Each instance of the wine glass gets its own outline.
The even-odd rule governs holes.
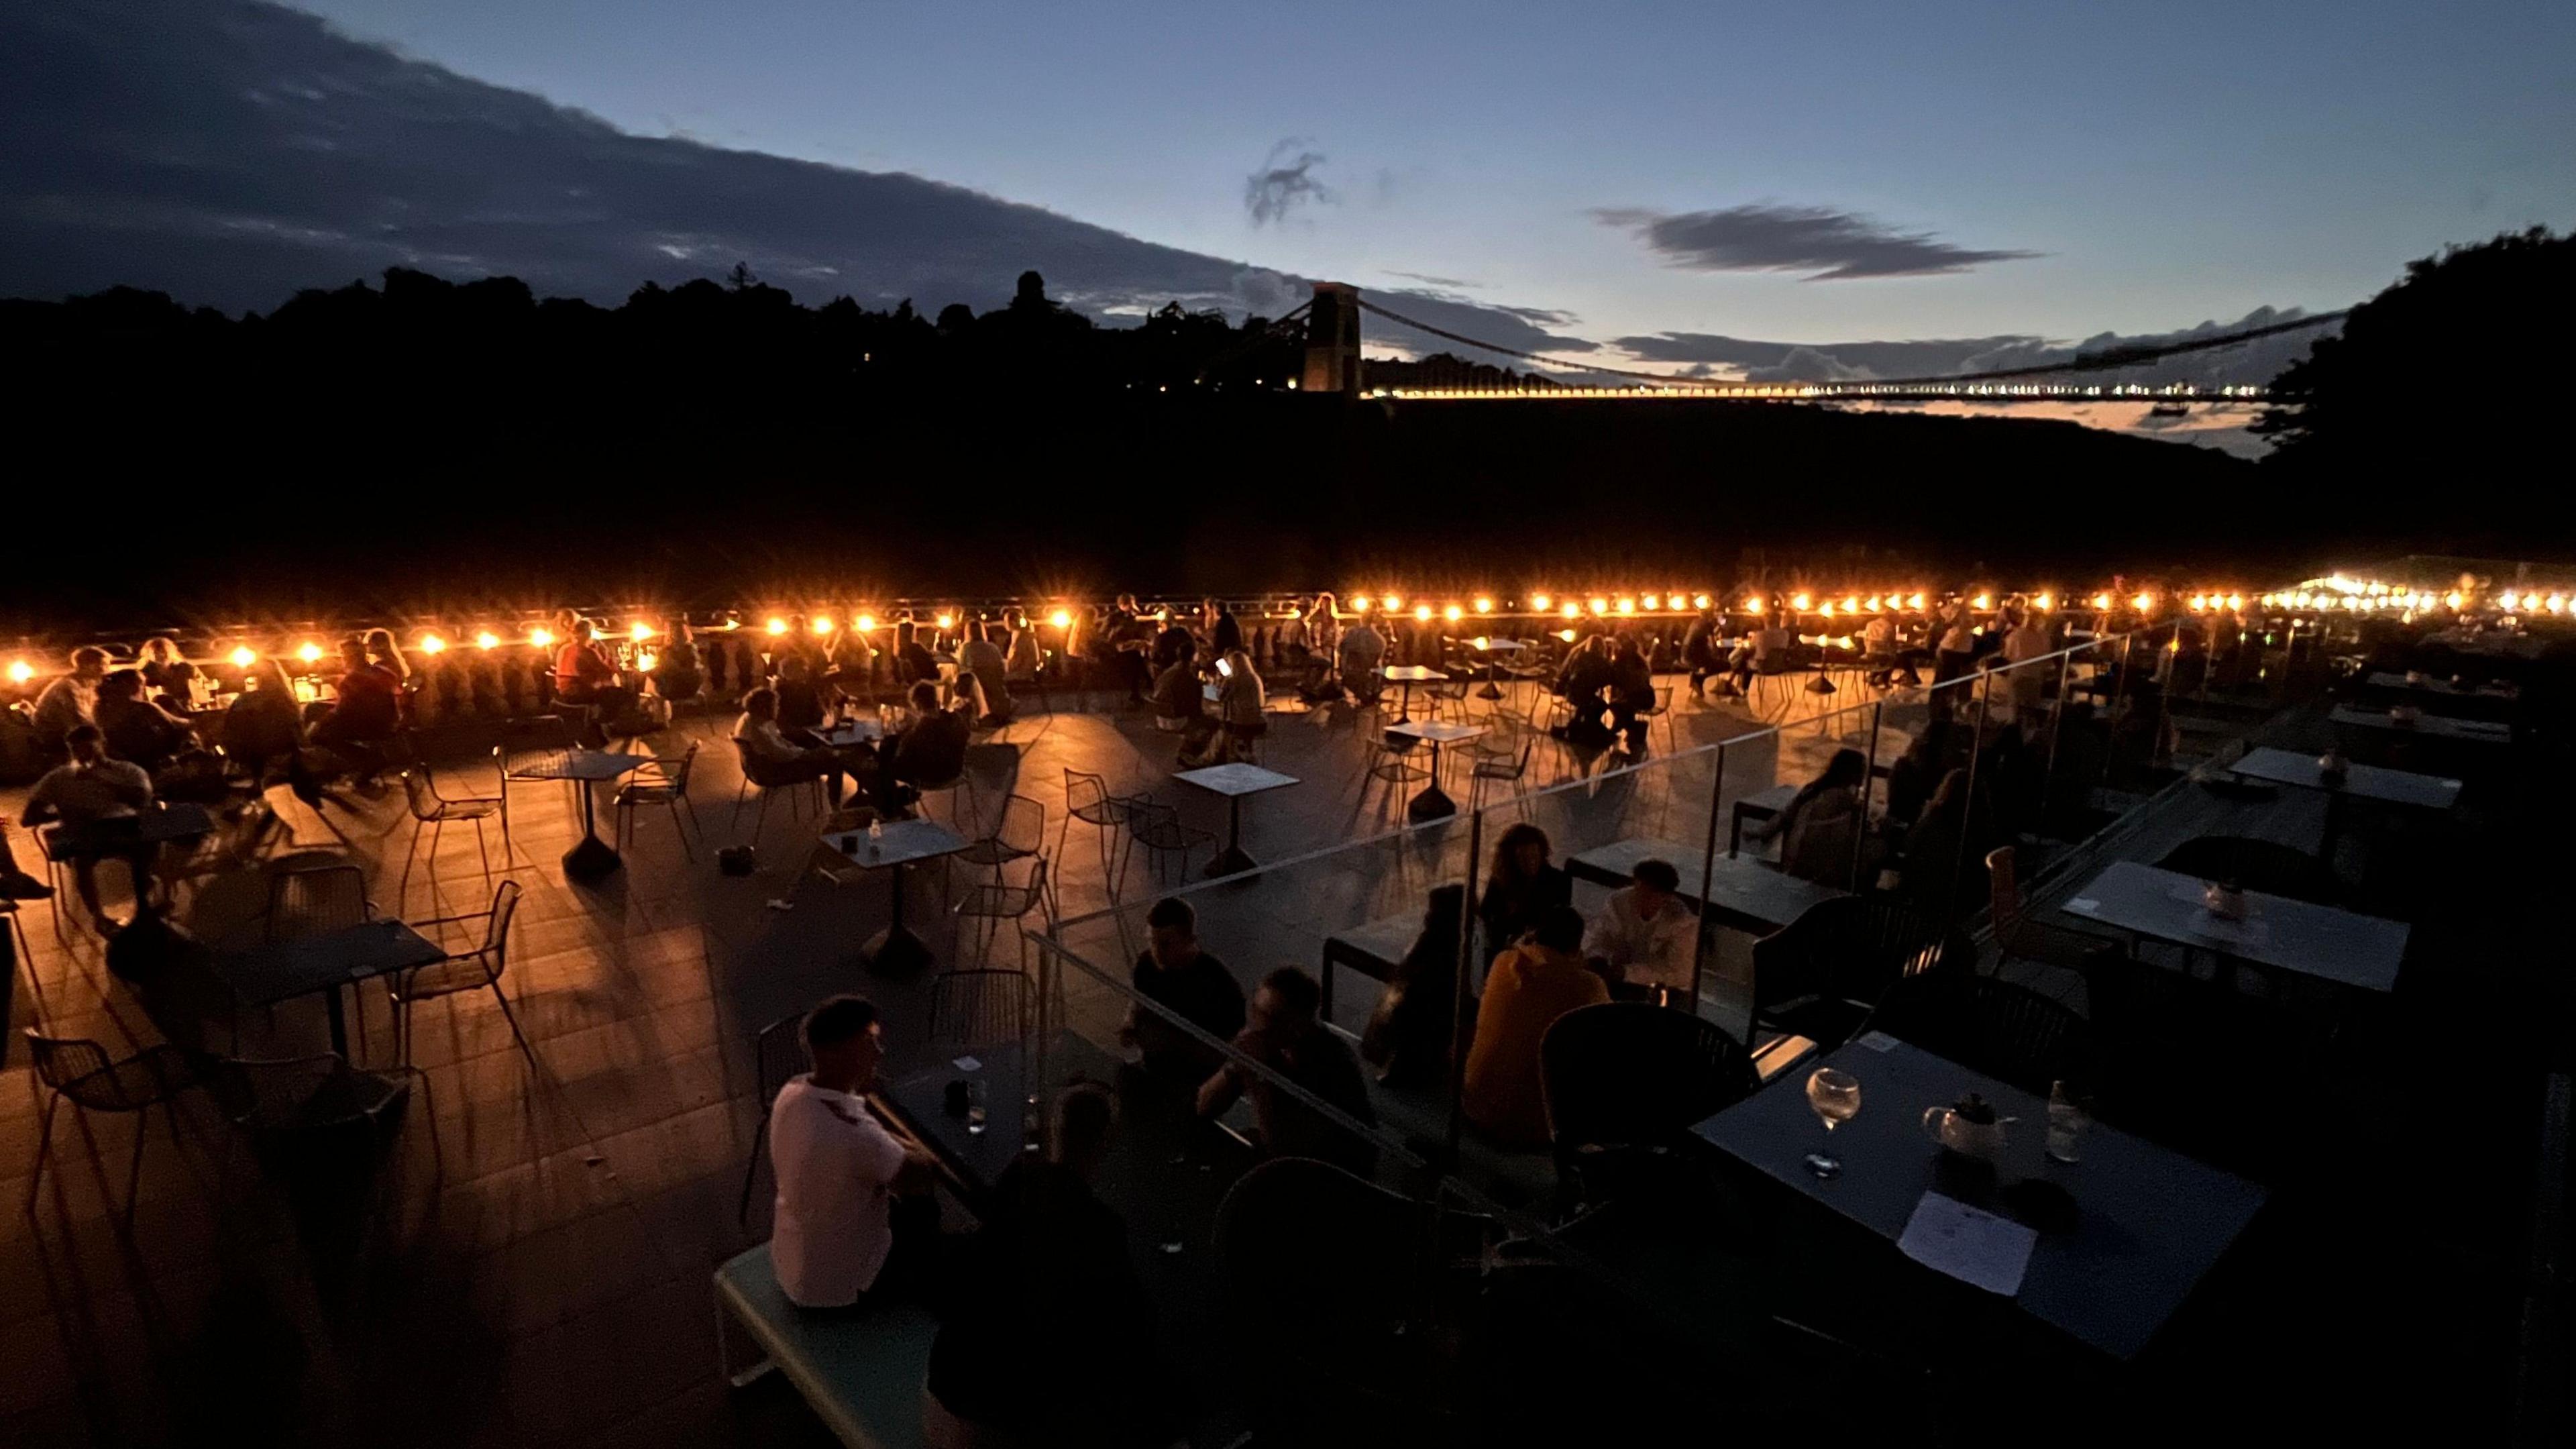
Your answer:
[[[1823,1066],[1810,1075],[1806,1087],[1807,1100],[1829,1135],[1839,1125],[1857,1115],[1861,1105],[1861,1085],[1855,1077],[1838,1069]],[[1803,1161],[1810,1172],[1821,1178],[1837,1177],[1843,1166],[1839,1156],[1820,1151],[1809,1153]]]

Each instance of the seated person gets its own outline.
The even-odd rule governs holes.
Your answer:
[[[845,995],[828,999],[809,1012],[802,1030],[812,1070],[787,1082],[770,1107],[768,1145],[776,1186],[771,1260],[780,1287],[792,1302],[809,1309],[845,1308],[914,1286],[921,1257],[935,1247],[938,1208],[927,1192],[934,1159],[920,1144],[882,1121],[868,1099],[883,1052],[877,1009],[863,997]]]
[[[896,682],[906,686],[922,682],[936,683],[940,680],[939,667],[932,651],[919,641],[916,622],[907,618],[897,623],[894,649]]]
[[[224,711],[219,740],[226,755],[242,767],[255,786],[264,785],[271,763],[286,764],[295,761],[304,742],[303,715],[283,667],[275,659],[256,659],[247,672],[247,686]]]
[[[1619,735],[1630,754],[1642,753],[1646,742],[1646,726],[1643,717],[1657,706],[1657,696],[1648,662],[1633,638],[1621,637],[1613,651],[1608,682],[1608,707],[1610,715],[1610,732]]]
[[[1386,642],[1366,616],[1360,616],[1342,630],[1338,644],[1338,667],[1341,683],[1354,699],[1361,702],[1374,701],[1382,691],[1383,681],[1377,675],[1386,655]]]
[[[1242,1029],[1245,1018],[1245,998],[1234,976],[1219,960],[1199,948],[1193,909],[1186,900],[1166,897],[1147,913],[1148,949],[1137,958],[1130,981],[1140,995],[1219,1040],[1230,1040]],[[1221,1060],[1221,1053],[1181,1031],[1160,1014],[1132,1005],[1120,1033],[1122,1041],[1140,1048],[1144,1072],[1166,1082],[1194,1085],[1203,1081]]]
[[[1008,722],[1014,710],[1006,682],[1007,664],[1001,648],[989,638],[989,625],[979,618],[967,622],[966,634],[958,652],[958,678],[950,696],[952,704],[970,704],[980,720],[995,727]]]
[[[939,787],[955,781],[962,775],[973,728],[969,715],[961,710],[940,708],[938,686],[925,680],[912,685],[909,698],[914,720],[893,740],[892,778],[918,786]]]
[[[1573,880],[1563,868],[1551,863],[1551,841],[1541,828],[1523,820],[1506,829],[1495,845],[1478,906],[1486,954],[1497,954],[1519,941],[1549,909],[1571,906]]]
[[[1778,815],[1746,832],[1753,840],[1782,842],[1782,870],[1799,878],[1830,884],[1844,884],[1851,877],[1857,838],[1864,824],[1860,794],[1869,777],[1868,758],[1858,750],[1839,749],[1819,778],[1801,787]]]
[[[61,759],[64,740],[73,727],[93,722],[98,687],[107,672],[107,651],[93,646],[84,646],[70,652],[70,671],[52,680],[39,694],[33,709],[32,723],[42,751],[48,758]]]
[[[1616,994],[1660,997],[1666,1002],[1688,1006],[1692,978],[1695,916],[1678,900],[1679,872],[1670,862],[1652,858],[1639,861],[1632,869],[1630,885],[1613,891],[1586,929],[1582,946],[1584,957],[1621,988]]]
[[[1355,1054],[1346,1042],[1319,1022],[1320,988],[1314,977],[1300,968],[1282,967],[1267,975],[1251,1001],[1244,1030],[1235,1037],[1234,1048],[1247,1058],[1363,1125],[1374,1127],[1376,1119]],[[1330,1162],[1365,1178],[1374,1174],[1376,1153],[1373,1140],[1351,1130],[1278,1089],[1273,1079],[1230,1059],[1198,1089],[1198,1110],[1209,1120],[1222,1115],[1238,1096],[1248,1092],[1254,1101],[1259,1145],[1271,1157],[1306,1157]]]
[[[782,658],[777,679],[772,687],[777,700],[777,725],[794,742],[811,745],[821,742],[811,734],[823,726],[826,712],[821,690],[810,669],[807,659],[800,653],[788,653]]]
[[[1157,678],[1174,663],[1196,659],[1197,640],[1183,623],[1167,614],[1151,643],[1150,660]]]
[[[1442,1080],[1450,1046],[1465,907],[1464,885],[1453,883],[1435,887],[1429,895],[1421,931],[1397,966],[1363,1035],[1362,1056],[1380,1068],[1379,1082],[1394,1087],[1428,1085]]]
[[[100,682],[93,717],[101,731],[109,756],[140,765],[150,774],[167,768],[179,753],[195,745],[194,725],[144,697],[145,681],[140,671],[120,668],[107,674]]]
[[[671,625],[654,656],[654,664],[649,676],[656,695],[675,703],[698,695],[707,680],[693,630],[684,617]]]
[[[551,674],[556,698],[591,711],[586,743],[604,746],[608,740],[601,723],[633,711],[635,691],[621,683],[620,673],[605,644],[601,642],[594,621],[578,617],[572,622],[570,636],[558,647]]]
[[[1095,1449],[1172,1443],[1170,1381],[1156,1361],[1151,1304],[1135,1269],[1121,1216],[1094,1193],[1091,1183],[1113,1131],[1115,1099],[1097,1084],[1076,1084],[1056,1097],[1046,1156],[1022,1154],[1005,1170],[982,1211],[982,1224],[961,1249],[925,1377],[924,1428],[932,1445],[1046,1444]]]
[[[368,774],[382,769],[383,757],[375,747],[396,737],[401,722],[397,680],[368,660],[363,640],[354,637],[343,640],[339,648],[345,671],[336,684],[336,703],[311,731],[313,741],[334,751]]]
[[[41,776],[30,791],[20,823],[31,828],[49,822],[75,833],[113,821],[131,819],[154,802],[151,778],[138,764],[107,757],[102,733],[95,724],[73,725],[64,738],[69,761]],[[117,849],[79,852],[70,857],[77,893],[93,919],[110,933],[119,928],[108,921],[101,906],[94,868],[100,858],[124,859],[138,903],[148,894],[157,846],[135,843]]]
[[[799,744],[780,728],[777,718],[777,694],[763,687],[747,694],[732,737],[743,753],[746,772],[764,788],[775,788],[813,779],[825,779],[829,802],[839,805],[851,775],[861,776],[863,786],[874,783],[878,771],[876,750],[864,742],[843,746]]]
[[[1197,767],[1252,759],[1255,741],[1268,732],[1264,714],[1267,690],[1247,651],[1239,647],[1218,658],[1219,694],[1216,713],[1217,729],[1206,734],[1197,752],[1183,754],[1184,766]]]
[[[1737,693],[1746,693],[1755,674],[1772,674],[1785,672],[1792,666],[1798,645],[1797,634],[1776,605],[1764,618],[1763,624],[1752,632],[1746,645],[1734,651],[1730,659],[1731,679]]]
[[[1489,972],[1466,1065],[1462,1105],[1466,1118],[1496,1142],[1516,1148],[1543,1149],[1550,1141],[1541,1076],[1540,1045],[1547,1028],[1568,1011],[1609,1000],[1609,989],[1579,954],[1586,928],[1582,916],[1570,906],[1547,909],[1524,941],[1503,951]]]

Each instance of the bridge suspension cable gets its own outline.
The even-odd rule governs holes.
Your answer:
[[[2215,336],[2147,346],[2115,347],[2092,353],[2080,353],[2066,361],[1976,372],[1865,380],[1869,387],[1888,390],[1916,387],[1944,387],[2064,373],[2118,369],[2173,356],[2235,345],[2273,335],[2315,328],[2341,321],[2350,309],[2340,309]],[[1604,374],[1670,385],[1691,385],[1696,379],[1564,359],[1490,343],[1402,316],[1361,296],[1358,306],[1391,322],[1450,341],[1566,371]],[[1824,386],[1828,383],[1783,382],[1779,387]]]

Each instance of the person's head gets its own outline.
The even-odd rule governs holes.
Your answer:
[[[755,720],[770,720],[775,718],[777,711],[777,696],[773,690],[765,687],[752,690],[743,697],[742,708],[745,714]]]
[[[339,642],[339,655],[345,667],[350,670],[362,669],[369,663],[365,640],[356,636],[350,636]]]
[[[987,621],[979,617],[968,622],[968,636],[976,642],[989,642],[991,635],[990,627]]]
[[[1968,790],[1968,777],[1965,768],[1952,768],[1943,775],[1925,808],[1927,814],[1936,812],[1946,815],[1958,813],[1964,809]]]
[[[908,700],[914,710],[924,713],[936,712],[940,707],[938,687],[925,679],[912,685],[908,693]]]
[[[558,638],[572,638],[582,618],[571,608],[561,608],[554,613],[551,620],[553,634]]]
[[[1337,598],[1332,592],[1322,592],[1317,595],[1312,613],[1312,617],[1331,618],[1337,609]]]
[[[1088,1177],[1105,1154],[1116,1117],[1116,1098],[1107,1088],[1095,1082],[1080,1082],[1067,1087],[1056,1099],[1052,1111],[1051,1156],[1055,1162]]]
[[[94,685],[106,674],[108,658],[106,651],[94,646],[83,646],[72,651],[69,657],[72,675],[84,683]]]
[[[273,699],[293,700],[292,688],[282,664],[273,658],[263,656],[252,663],[246,671],[246,681]]]
[[[1622,665],[1643,663],[1643,653],[1636,639],[1630,634],[1622,633],[1616,641],[1614,659]]]
[[[183,657],[174,638],[166,634],[149,638],[139,649],[139,659],[146,664],[163,665],[181,662]]]
[[[1551,847],[1548,838],[1542,829],[1525,821],[1509,827],[1497,841],[1490,874],[1497,880],[1526,881],[1536,878],[1547,865]]]
[[[99,697],[104,701],[125,701],[139,698],[143,690],[143,677],[137,669],[121,668],[110,671],[102,677],[98,686]]]
[[[363,637],[364,649],[368,660],[398,677],[408,677],[408,666],[391,632],[383,628],[368,630]]]
[[[1641,914],[1650,919],[1657,917],[1676,897],[1680,884],[1678,870],[1671,862],[1655,858],[1639,860],[1632,870],[1630,879]]]
[[[1177,969],[1195,960],[1198,954],[1195,911],[1187,901],[1174,897],[1160,900],[1150,910],[1147,916],[1149,952],[1157,966],[1166,969]]]
[[[64,743],[72,759],[83,765],[96,764],[104,755],[102,732],[94,724],[80,723],[65,732]]]
[[[803,1025],[803,1037],[816,1083],[844,1090],[861,1090],[872,1082],[882,1055],[882,1031],[876,1006],[865,997],[839,994],[824,1001],[808,1012]]]
[[[1320,1005],[1320,987],[1315,977],[1299,967],[1280,967],[1264,977],[1247,1008],[1247,1024],[1254,1030],[1265,1034],[1293,1037],[1315,1026]]]
[[[1820,780],[1821,785],[1831,788],[1857,789],[1868,779],[1869,759],[1860,751],[1846,748],[1837,751],[1830,761]]]
[[[1428,893],[1423,928],[1425,935],[1454,939],[1462,927],[1465,913],[1465,887],[1461,884],[1451,883],[1435,887]]]
[[[583,643],[592,642],[597,636],[597,627],[594,621],[586,617],[576,617],[571,632],[571,637]]]
[[[898,621],[895,627],[895,640],[898,647],[911,646],[917,639],[917,626],[914,620],[907,617]]]
[[[1586,925],[1581,914],[1569,905],[1547,907],[1538,914],[1530,934],[1540,947],[1558,954],[1572,954],[1580,949]]]

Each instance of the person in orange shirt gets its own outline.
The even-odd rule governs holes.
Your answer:
[[[1542,1148],[1550,1139],[1541,1080],[1540,1045],[1547,1028],[1568,1011],[1609,1000],[1608,987],[1579,954],[1586,923],[1570,905],[1543,910],[1531,932],[1501,953],[1489,972],[1466,1065],[1463,1100],[1464,1115],[1492,1140],[1514,1147]]]

